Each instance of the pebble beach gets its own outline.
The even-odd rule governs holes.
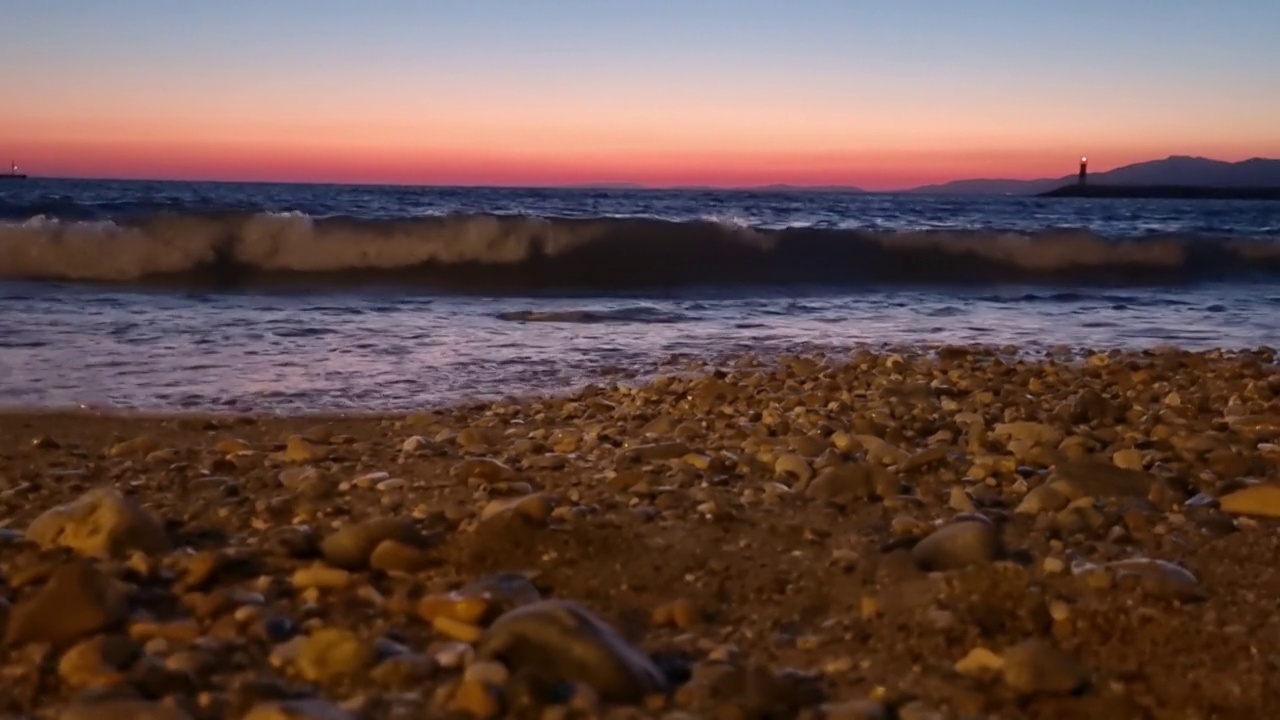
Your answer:
[[[1272,618],[1280,584],[1280,378],[1273,351],[1118,350],[1015,355],[976,345],[760,358],[749,356],[624,384],[599,383],[575,391],[392,415],[111,414],[13,410],[0,416],[0,717],[128,720],[478,718],[956,719],[965,718],[1263,718],[1280,706],[1280,626]]]

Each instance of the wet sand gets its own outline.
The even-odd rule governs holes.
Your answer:
[[[86,718],[712,717],[717,718],[1262,718],[1280,707],[1280,625],[1272,618],[1280,587],[1280,376],[1272,353],[1119,353],[1014,361],[983,349],[948,348],[933,352],[800,357],[762,365],[749,359],[686,376],[664,376],[637,388],[591,387],[570,397],[468,406],[393,417],[110,416],[32,412],[0,414],[0,617],[0,716]]]

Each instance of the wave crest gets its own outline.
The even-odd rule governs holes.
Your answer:
[[[973,284],[1050,282],[1143,284],[1280,275],[1280,245],[1272,239],[1227,239],[1190,235],[1170,235],[1136,239],[1113,239],[1078,230],[1048,230],[1033,234],[968,231],[890,232],[804,228],[761,230],[712,220],[688,222],[624,218],[570,219],[483,215],[375,220],[338,217],[316,218],[300,213],[223,213],[219,214],[163,214],[136,221],[65,221],[38,216],[22,223],[0,223],[0,279],[210,285],[243,285],[280,282],[322,285],[381,282],[491,291],[554,288],[627,289],[699,285],[888,284]]]

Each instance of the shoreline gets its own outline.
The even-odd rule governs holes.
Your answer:
[[[1280,703],[1280,632],[1265,601],[1280,592],[1280,376],[1274,351],[1067,351],[1018,358],[1000,348],[920,346],[738,361],[553,395],[374,415],[174,414],[0,410],[0,625],[0,670],[15,692],[0,692],[0,712],[51,718],[64,707],[94,717],[205,719],[574,716],[670,717],[673,712],[716,717],[1113,717],[1260,716]],[[75,501],[101,510],[91,518],[49,510]]]

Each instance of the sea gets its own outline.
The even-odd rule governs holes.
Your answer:
[[[844,354],[859,348],[916,348],[955,344],[994,345],[1014,354],[1083,353],[1116,348],[1244,349],[1280,345],[1280,202],[945,196],[804,191],[467,188],[57,180],[0,181],[0,407],[148,411],[383,412],[567,391],[586,384],[638,382],[654,374],[752,356],[762,359],[800,352]]]

